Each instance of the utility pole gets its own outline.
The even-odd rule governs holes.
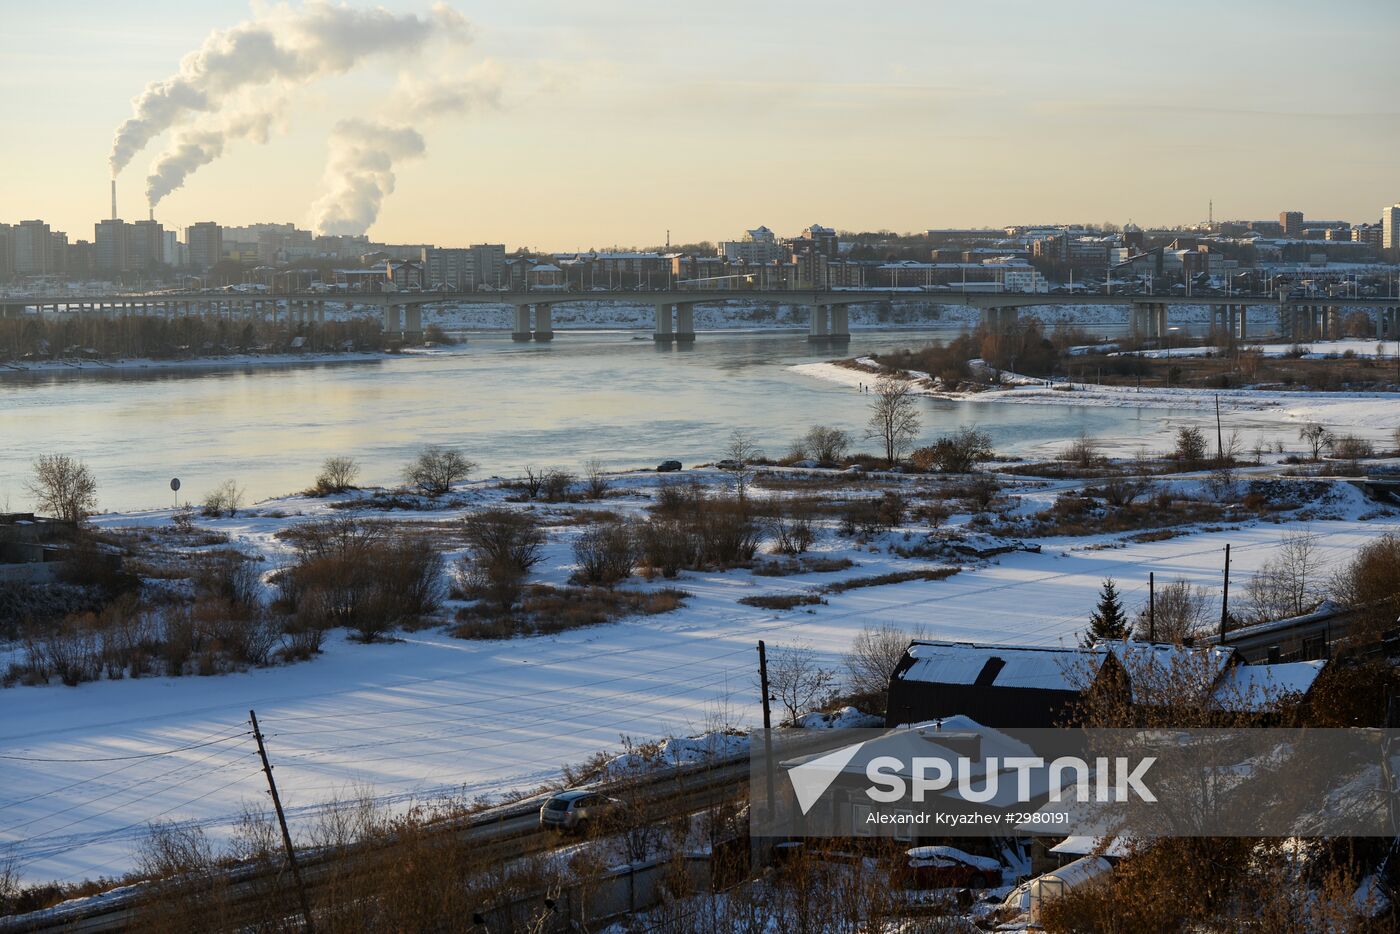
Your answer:
[[[1230,563],[1230,546],[1228,542],[1225,547],[1225,556],[1222,597],[1222,603],[1219,639],[1220,643],[1224,645],[1228,616],[1228,606]]]
[[[1149,572],[1149,642],[1155,642],[1155,572]]]
[[[1223,438],[1220,409],[1218,393],[1215,396],[1215,412],[1217,424],[1217,463],[1223,465]]]
[[[764,640],[758,640],[758,647],[760,682],[762,697],[767,804],[768,816],[773,816],[775,791],[774,770],[771,741],[771,718],[770,695],[766,654],[766,646]]]
[[[308,934],[312,934],[314,930],[309,903],[280,799],[264,744],[264,738],[260,731],[255,712],[250,709],[250,720],[277,817],[281,830],[285,851],[297,890],[304,921],[304,929]]]

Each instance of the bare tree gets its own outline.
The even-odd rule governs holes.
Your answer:
[[[781,554],[796,555],[806,552],[815,541],[814,510],[812,503],[806,500],[794,500],[786,504],[778,503],[769,521],[769,528],[774,540],[774,550]]]
[[[316,489],[321,492],[330,493],[340,493],[354,488],[361,468],[356,460],[348,456],[331,456],[324,461],[321,470],[316,479]]]
[[[742,429],[736,429],[731,432],[725,451],[726,457],[720,464],[731,476],[731,484],[737,498],[741,501],[745,500],[754,472],[753,463],[763,457],[763,453],[750,433]]]
[[[1174,456],[1184,465],[1193,465],[1201,463],[1206,457],[1206,440],[1203,433],[1199,428],[1192,426],[1183,426],[1177,432]]]
[[[884,447],[887,464],[895,466],[912,445],[920,430],[921,423],[916,396],[910,382],[885,376],[877,380],[871,404],[866,436],[880,441]]]
[[[38,509],[64,521],[80,524],[97,509],[96,480],[85,463],[66,455],[51,454],[38,456],[33,463],[33,475],[26,488],[34,499]]]
[[[583,462],[583,474],[587,496],[591,499],[602,499],[609,488],[609,482],[605,474],[602,461],[596,457]]]
[[[407,484],[427,496],[436,497],[449,492],[452,484],[466,479],[477,465],[468,459],[459,451],[436,445],[429,445],[422,450],[414,461],[404,469],[403,477]]]
[[[952,434],[938,438],[932,445],[915,450],[911,456],[913,464],[921,470],[936,470],[943,473],[969,473],[976,469],[977,464],[994,456],[994,452],[988,435],[972,427],[964,427]]]
[[[1211,621],[1211,598],[1206,588],[1194,586],[1186,579],[1180,578],[1157,589],[1151,610],[1144,604],[1137,616],[1135,637],[1140,640],[1151,638],[1159,642],[1184,643],[1208,627]]]
[[[827,700],[836,681],[835,672],[819,665],[814,650],[809,646],[800,643],[789,646],[775,648],[769,655],[768,665],[770,690],[787,712],[786,722],[793,725],[802,715],[813,710]]]
[[[876,626],[868,624],[857,634],[845,659],[849,689],[855,694],[876,697],[885,697],[893,672],[911,643],[925,637],[921,627],[911,633],[887,623]]]
[[[532,465],[527,465],[524,469],[524,477],[519,481],[519,485],[529,499],[533,499],[538,496],[543,488],[545,476],[544,471]]]
[[[1072,441],[1057,455],[1057,459],[1070,463],[1082,469],[1089,469],[1100,463],[1103,459],[1099,442],[1083,430],[1076,439]]]
[[[1321,598],[1321,580],[1322,562],[1315,535],[1310,530],[1284,535],[1276,554],[1259,569],[1247,585],[1247,594],[1253,617],[1260,622],[1297,616],[1312,611]]]
[[[1308,445],[1311,460],[1315,462],[1320,460],[1322,452],[1332,446],[1332,435],[1325,427],[1317,423],[1307,423],[1299,429],[1299,439]]]

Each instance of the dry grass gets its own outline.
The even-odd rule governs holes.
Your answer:
[[[810,573],[828,573],[844,570],[854,566],[854,562],[847,558],[803,557],[785,560],[766,561],[756,564],[751,571],[754,575],[768,577],[782,577]]]
[[[783,610],[792,609],[800,606],[824,604],[826,602],[819,594],[803,593],[801,594],[771,594],[750,596],[741,598],[738,602],[745,605],[764,609]]]
[[[946,579],[960,572],[961,568],[950,566],[893,572],[885,574],[855,578],[834,582],[822,589],[826,593],[840,593],[854,589],[902,583],[919,580],[934,581]]]
[[[457,623],[450,631],[456,637],[474,639],[498,639],[519,636],[549,634],[612,622],[633,615],[655,615],[679,609],[690,595],[682,590],[670,588],[648,591],[614,590],[598,587],[553,587],[546,585],[533,585],[526,590],[518,606],[509,615],[494,613],[492,608],[478,604],[462,608],[456,615]]]

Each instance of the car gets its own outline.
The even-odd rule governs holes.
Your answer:
[[[597,820],[619,804],[616,800],[595,792],[581,789],[562,791],[552,796],[541,806],[539,819],[541,827],[556,829],[562,831],[581,831],[593,821]]]
[[[715,465],[716,468],[722,470],[735,471],[743,469],[744,463],[735,459],[725,459],[718,461]]]
[[[906,851],[904,864],[900,868],[900,874],[911,888],[929,889],[940,888],[967,888],[971,889],[994,888],[1001,886],[1003,881],[1003,866],[997,859],[969,854],[952,846],[919,846]]]
[[[676,460],[667,460],[658,464],[656,468],[657,472],[674,472],[682,470],[682,465],[680,461]]]

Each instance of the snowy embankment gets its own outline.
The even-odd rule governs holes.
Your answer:
[[[1238,349],[1258,352],[1267,357],[1299,356],[1303,359],[1331,359],[1351,355],[1359,358],[1392,359],[1400,356],[1400,342],[1356,339],[1341,339],[1274,343],[1244,344]],[[1218,355],[1225,352],[1225,348],[1210,346],[1125,352],[1149,358],[1166,359],[1173,357],[1190,357]],[[1088,351],[1093,348],[1074,348]]]
[[[639,589],[678,586],[693,595],[679,611],[547,636],[487,641],[464,641],[435,628],[400,634],[397,642],[363,645],[334,630],[321,655],[308,662],[211,677],[158,677],[0,690],[0,859],[12,857],[26,880],[73,879],[119,873],[133,866],[133,849],[152,820],[193,821],[219,840],[230,834],[243,802],[266,806],[265,788],[245,718],[256,708],[294,830],[302,834],[332,798],[365,794],[394,805],[439,795],[498,795],[558,778],[561,766],[619,746],[620,734],[647,739],[758,723],[755,642],[766,639],[771,651],[800,641],[811,646],[822,663],[840,671],[853,637],[867,624],[890,624],[934,638],[1045,645],[1077,641],[1105,576],[1116,579],[1130,611],[1144,601],[1149,570],[1161,581],[1182,576],[1217,593],[1225,543],[1232,545],[1234,581],[1243,581],[1275,552],[1282,536],[1302,524],[1247,524],[1150,543],[1112,535],[1042,540],[1042,553],[1015,552],[968,566],[950,579],[863,587],[826,595],[822,604],[776,613],[739,604],[739,597],[809,591],[833,582],[929,565],[883,548],[927,533],[915,524],[864,545],[824,527],[816,552],[856,562],[850,570],[764,578],[747,571],[683,572],[678,581],[632,582]],[[330,514],[327,500],[290,497],[260,504],[236,519],[195,520],[275,568],[286,555],[278,530]],[[1313,520],[1322,575],[1399,521],[1342,484]],[[568,577],[577,523],[559,519],[534,579],[559,585]],[[626,493],[603,504],[618,513],[643,510],[656,474],[635,474],[616,480]],[[1017,512],[1049,506],[1056,488],[1030,483],[1009,490]],[[167,526],[169,510],[99,517],[103,527]],[[395,521],[440,523],[462,514],[458,510],[389,514]],[[501,491],[483,482],[466,490],[473,506],[500,502]],[[715,483],[714,470],[689,474]]]
[[[101,359],[69,358],[33,362],[25,361],[0,362],[0,378],[7,373],[45,373],[85,371],[168,370],[229,368],[235,369],[313,364],[375,362],[394,356],[452,353],[450,348],[407,348],[396,353],[382,352],[232,354],[173,359],[133,358]]]
[[[1400,393],[1370,392],[1314,392],[1271,390],[1112,386],[1087,383],[1050,381],[1002,371],[1001,378],[1006,387],[979,392],[941,392],[925,382],[926,374],[908,374],[919,384],[918,392],[935,397],[968,402],[1157,409],[1213,414],[1217,403],[1223,413],[1264,413],[1270,420],[1292,425],[1318,421],[1335,434],[1348,433],[1388,443],[1400,425]],[[849,386],[870,385],[883,371],[871,358],[860,358],[853,366],[830,362],[794,365],[791,369],[810,377]]]

